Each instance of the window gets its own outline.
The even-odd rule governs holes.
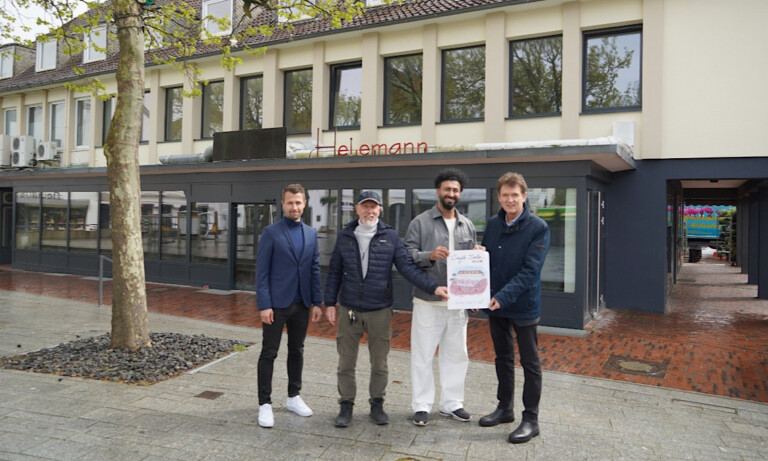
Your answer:
[[[99,60],[104,60],[106,56],[107,37],[106,26],[98,26],[93,28],[92,28],[90,32],[84,36],[83,62],[86,63]]]
[[[38,192],[16,192],[15,197],[15,249],[38,249],[40,234],[39,224],[40,202],[40,196]]]
[[[103,101],[102,124],[102,145],[106,144],[106,141],[111,124],[112,119],[114,114],[115,104],[115,98],[111,98]]]
[[[160,219],[159,198],[160,192],[156,191],[141,191],[141,216],[142,240],[145,259],[158,259],[159,255],[160,229]]]
[[[68,206],[69,196],[68,192],[42,192],[42,220],[41,249],[51,251],[67,251]]]
[[[112,255],[111,227],[110,206],[109,191],[99,192],[100,199],[99,210],[100,210],[99,219],[100,243],[100,254]]]
[[[368,7],[381,5],[385,4],[385,1],[383,0],[365,0],[365,3]]]
[[[444,50],[442,54],[442,121],[457,121],[480,120],[484,118],[485,72],[485,46],[448,50]]]
[[[241,86],[240,109],[241,111],[240,120],[241,130],[247,130],[262,128],[263,118],[263,76],[246,77],[241,80]]]
[[[422,98],[423,70],[422,54],[406,56],[393,57],[385,59],[385,86],[384,125],[404,125],[421,123]]]
[[[285,73],[285,98],[284,125],[288,133],[309,133],[311,129],[312,103],[312,69],[307,69],[303,70],[291,71]]]
[[[585,35],[584,46],[584,67],[583,112],[597,112],[609,110],[635,110],[641,108],[641,30],[637,28],[605,31]]]
[[[276,10],[278,17],[278,23],[298,21],[311,18],[312,9],[316,10],[321,8],[319,7],[314,9],[312,5],[307,4],[301,5],[305,2],[300,2],[296,0],[278,0],[277,2],[279,6]]]
[[[70,251],[74,252],[89,253],[96,253],[98,242],[99,212],[100,204],[100,196],[99,192],[70,192],[69,244]]]
[[[182,120],[183,96],[181,87],[166,88],[165,122],[165,141],[180,141],[182,133]]]
[[[478,243],[482,241],[483,236],[486,224],[487,216],[486,208],[487,204],[487,190],[483,189],[467,189],[462,190],[460,198],[456,206],[457,210],[471,221],[475,228]],[[427,189],[415,189],[412,191],[413,195],[412,210],[412,219],[422,212],[431,208],[437,204],[437,197],[435,188]]]
[[[220,264],[226,264],[228,260],[228,217],[229,203],[212,203],[192,202],[191,207],[191,226],[190,235],[192,240],[191,245],[191,261],[199,263]]]
[[[510,42],[510,117],[523,116],[560,114],[561,110],[562,88],[562,37],[558,36]]]
[[[145,92],[143,98],[142,114],[142,118],[140,134],[140,142],[149,142],[150,114],[150,92]]]
[[[91,103],[90,98],[86,99],[79,99],[75,101],[75,147],[88,147],[90,140],[90,111]]]
[[[43,129],[42,110],[42,106],[32,106],[27,108],[27,135],[32,136],[37,140],[42,141]]]
[[[361,97],[362,91],[362,67],[361,63],[333,66],[331,69],[331,129],[336,128],[359,128],[360,124]]]
[[[49,104],[50,128],[49,134],[50,140],[57,143],[57,147],[61,147],[64,139],[65,120],[64,105],[63,101]]]
[[[0,52],[0,78],[8,78],[13,76],[13,70],[14,56],[12,55],[13,49],[11,48],[6,48]]]
[[[161,231],[162,235],[161,242],[161,259],[166,260],[186,260],[187,244],[186,245],[187,225],[187,204],[186,193],[183,191],[163,191],[161,194]]]
[[[204,18],[205,30],[212,35],[225,35],[230,33],[232,29],[231,25],[232,11],[232,0],[204,0],[202,7],[202,14]],[[225,20],[226,25],[214,19]],[[207,18],[209,16],[216,19]]]
[[[214,133],[223,131],[223,96],[224,84],[221,80],[217,82],[211,82],[203,86],[202,93],[202,121],[201,138],[212,138]]]
[[[9,109],[4,111],[4,134],[11,135],[18,135],[17,116],[16,109]]]
[[[53,69],[56,67],[56,63],[57,43],[55,39],[51,39],[46,42],[37,41],[36,71],[41,71]]]

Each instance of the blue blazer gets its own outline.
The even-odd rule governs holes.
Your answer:
[[[301,255],[296,254],[288,229],[287,217],[263,229],[259,242],[256,265],[256,283],[257,305],[259,310],[286,308],[292,304],[298,290],[305,306],[320,305],[322,302],[317,231],[303,223],[304,247]]]

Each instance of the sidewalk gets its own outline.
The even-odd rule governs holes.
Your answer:
[[[362,460],[435,459],[458,460],[499,459],[768,459],[768,404],[638,384],[545,371],[540,421],[542,435],[523,445],[510,445],[505,440],[515,423],[489,428],[478,427],[476,420],[495,406],[495,375],[492,363],[472,361],[468,374],[465,406],[473,416],[473,422],[463,423],[439,417],[434,411],[429,426],[417,427],[410,422],[409,353],[393,349],[390,355],[390,382],[385,406],[392,420],[388,426],[377,426],[369,420],[366,399],[368,365],[364,348],[358,372],[359,397],[352,426],[342,430],[332,426],[338,409],[335,382],[336,352],[333,340],[310,337],[306,341],[303,397],[316,414],[306,419],[285,411],[285,347],[281,348],[274,380],[275,428],[266,430],[257,425],[256,365],[259,345],[193,372],[152,386],[144,387],[0,369],[0,460],[218,460],[349,459]],[[110,309],[91,303],[11,291],[0,291],[0,355],[11,355],[110,330]],[[260,343],[260,329],[153,313],[150,320],[151,330],[200,334]],[[518,378],[518,406],[522,376]]]

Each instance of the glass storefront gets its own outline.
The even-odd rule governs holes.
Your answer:
[[[92,253],[97,253],[98,237],[98,231],[100,200],[100,194],[97,192],[70,192],[69,250],[73,252]]]
[[[191,241],[191,261],[197,263],[224,264],[228,263],[228,256],[229,234],[228,230],[229,208],[229,203],[219,202],[192,202],[190,207],[191,215],[190,237]]]

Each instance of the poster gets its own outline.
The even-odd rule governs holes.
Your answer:
[[[449,292],[448,309],[474,309],[487,308],[490,301],[490,286],[489,255],[486,251],[478,250],[456,250],[450,252],[447,260],[448,282],[447,286]]]

